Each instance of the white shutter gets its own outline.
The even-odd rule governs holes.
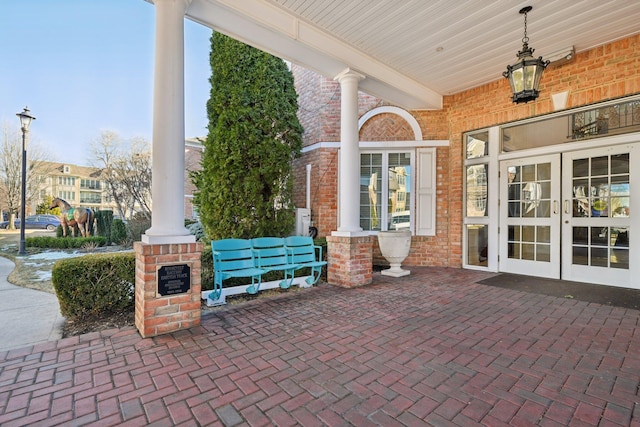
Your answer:
[[[416,200],[416,235],[434,236],[436,233],[436,148],[422,148],[417,150],[417,174],[416,191],[417,195]]]

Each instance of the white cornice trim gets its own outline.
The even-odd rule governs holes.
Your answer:
[[[450,145],[450,140],[422,140],[416,141],[397,140],[393,141],[359,141],[359,149],[391,149],[414,148],[445,147]],[[301,153],[306,153],[321,149],[340,149],[340,142],[325,142],[316,143],[302,148]]]

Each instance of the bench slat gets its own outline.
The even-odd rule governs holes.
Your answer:
[[[250,239],[224,239],[211,242],[214,265],[214,289],[208,296],[213,301],[218,300],[222,293],[222,284],[224,280],[237,277],[251,277],[252,283],[246,289],[247,293],[253,294],[258,293],[263,274],[269,271],[284,271],[284,279],[280,283],[280,287],[285,289],[290,287],[295,275],[295,271],[304,267],[312,268],[312,275],[306,279],[307,283],[312,285],[316,283],[320,276],[322,267],[327,264],[322,258],[322,248],[314,245],[312,237],[303,236],[292,236],[285,239],[276,237],[265,237]],[[319,250],[318,258],[315,257]]]
[[[290,262],[300,265],[300,268],[309,267],[312,271],[312,275],[306,281],[311,285],[317,283],[320,277],[322,271],[322,267],[326,265],[327,261],[322,261],[322,249],[320,246],[314,245],[313,239],[308,236],[291,236],[284,239],[289,255]],[[318,254],[316,259],[316,250]]]

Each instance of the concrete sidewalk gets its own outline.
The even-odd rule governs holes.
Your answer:
[[[7,278],[16,265],[8,259],[0,256],[0,352],[54,340],[61,339],[64,319],[60,313],[57,297],[49,293],[25,288],[13,285],[8,282]]]

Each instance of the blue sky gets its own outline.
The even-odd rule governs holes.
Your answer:
[[[153,68],[154,62],[155,7],[143,0],[0,0],[0,123],[20,128],[17,114],[27,105],[36,119],[30,126],[30,139],[52,155],[52,160],[89,166],[89,145],[104,130],[114,131],[124,138],[142,137],[150,141],[152,137]],[[185,19],[185,132],[187,137],[207,135],[206,102],[209,96],[209,58],[211,30]]]

